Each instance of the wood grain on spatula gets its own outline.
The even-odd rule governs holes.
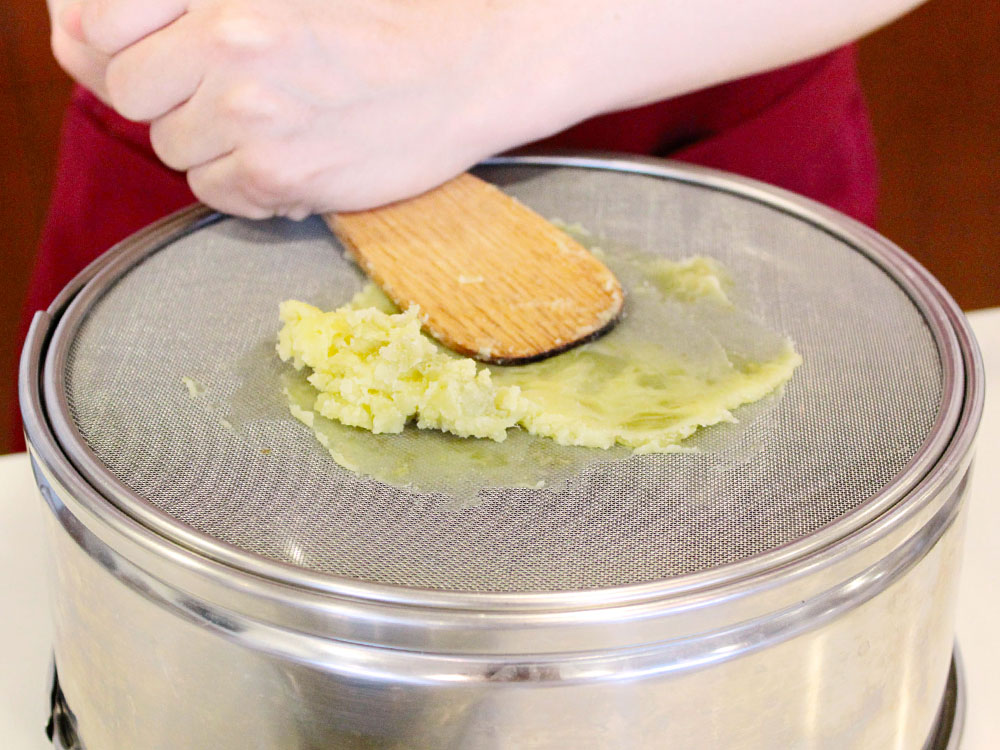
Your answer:
[[[324,215],[324,219],[356,261],[402,310],[417,304],[427,332],[449,348],[484,361],[505,364],[530,361],[554,354],[597,335],[613,325],[623,306],[622,288],[610,270],[591,253],[563,231],[494,186],[466,173],[418,197],[369,211]]]

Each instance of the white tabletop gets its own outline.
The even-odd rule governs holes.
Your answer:
[[[45,750],[51,748],[42,731],[47,718],[46,692],[50,654],[51,631],[48,619],[41,534],[42,503],[37,498],[26,455],[0,456],[0,680],[0,744],[7,750]],[[969,316],[984,354],[987,376],[986,411],[978,441],[977,461],[971,495],[971,510],[959,598],[958,637],[966,669],[968,710],[961,750],[990,750],[1000,746],[1000,638],[996,633],[1000,615],[1000,587],[995,586],[1000,564],[1000,546],[994,541],[1000,526],[1000,308],[973,313]]]

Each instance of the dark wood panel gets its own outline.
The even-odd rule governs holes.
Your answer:
[[[48,12],[45,0],[4,0],[0,6],[0,54],[8,58],[12,77],[4,80],[14,84],[36,84],[63,80],[65,76],[51,56]]]
[[[0,165],[0,224],[3,228],[3,241],[0,245],[0,401],[0,454],[20,446],[19,423],[16,417],[16,365],[19,352],[18,326],[35,250],[47,207],[53,175],[59,130],[70,87],[70,81],[50,57],[47,11],[43,0],[4,0],[0,5]]]
[[[903,19],[865,39],[860,46],[862,79],[869,99],[877,143],[881,175],[879,230],[929,267],[965,310],[1000,305],[1000,92],[1000,4],[993,0],[931,0]]]
[[[46,208],[53,170],[58,128],[68,91],[68,83],[41,87],[3,87],[0,92],[0,163],[3,167],[0,209],[0,224],[3,228],[3,241],[0,245],[0,267],[3,271],[0,283],[0,374],[0,453],[9,451],[20,443],[15,424],[14,410],[7,407],[15,400],[15,371],[19,348],[18,325],[33,259]]]

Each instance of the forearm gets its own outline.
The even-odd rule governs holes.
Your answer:
[[[531,40],[521,75],[532,76],[540,93],[538,128],[529,138],[554,132],[586,117],[655,101],[774,68],[819,54],[858,38],[908,11],[923,0],[716,0],[548,0],[527,0],[522,4],[507,7],[514,51],[519,27]]]

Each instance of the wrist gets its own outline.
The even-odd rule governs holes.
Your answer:
[[[653,56],[645,39],[642,49],[631,43],[636,36],[635,7],[627,17],[620,12],[618,3],[605,0],[544,0],[517,0],[490,11],[492,53],[483,57],[488,60],[487,75],[479,75],[480,87],[471,98],[466,119],[491,147],[490,154],[502,151],[555,134],[589,117],[658,99],[663,75],[648,59]]]

